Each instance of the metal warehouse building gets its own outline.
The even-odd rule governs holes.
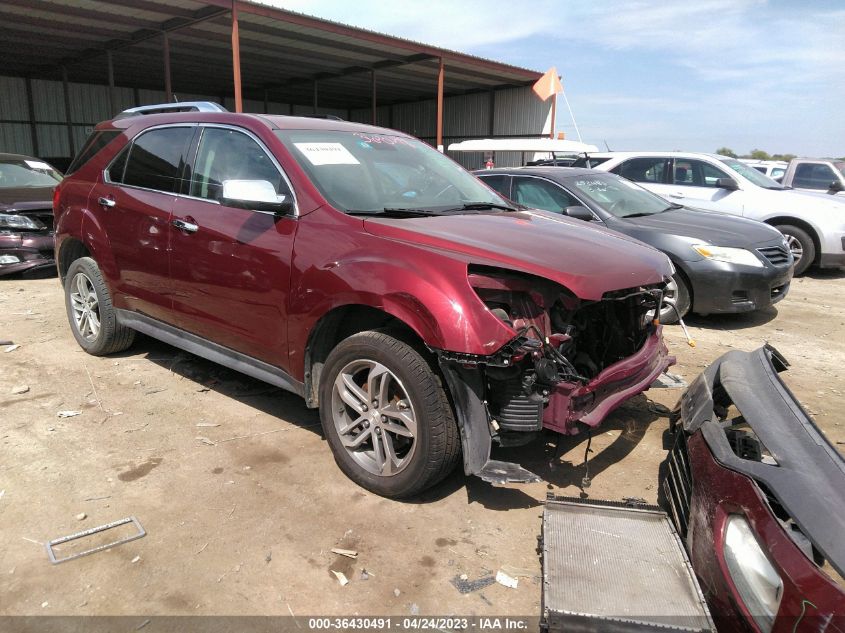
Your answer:
[[[237,111],[283,114],[321,114],[403,130],[438,147],[469,138],[540,137],[551,129],[550,103],[540,101],[529,88],[541,75],[530,70],[241,0],[5,0],[0,5],[0,56],[3,60],[0,79],[0,151],[37,155],[64,168],[96,123],[130,107],[168,101],[211,100]],[[482,157],[474,153],[454,156],[468,167],[480,166]],[[520,160],[520,155],[498,156],[499,164]]]

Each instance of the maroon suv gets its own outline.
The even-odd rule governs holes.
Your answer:
[[[489,459],[491,446],[524,444],[544,428],[571,435],[598,425],[614,407],[645,389],[671,362],[653,314],[673,267],[663,254],[626,237],[562,217],[518,209],[445,156],[420,141],[397,131],[328,119],[227,113],[213,103],[134,109],[98,126],[56,194],[56,254],[73,335],[86,351],[99,356],[128,348],[136,330],[303,396],[308,407],[319,408],[325,435],[340,468],[359,485],[385,496],[412,496],[447,476],[462,455],[465,472],[494,482],[529,480],[533,475],[515,465]]]

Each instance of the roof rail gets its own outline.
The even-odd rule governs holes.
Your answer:
[[[329,114],[303,114],[299,115],[293,115],[298,116],[310,118],[339,121],[345,121],[340,117],[335,115]]]
[[[201,101],[194,101],[192,102],[183,102],[159,104],[141,106],[127,109],[118,114],[115,118],[119,119],[139,115],[180,112],[229,112],[226,108],[219,104],[213,102]]]

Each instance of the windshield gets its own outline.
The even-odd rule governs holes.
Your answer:
[[[450,159],[419,140],[389,134],[318,130],[278,130],[275,132],[324,196],[339,210],[352,213],[377,213],[392,210],[439,212],[464,210],[466,204],[478,210],[489,206],[510,208],[511,204]]]
[[[32,159],[16,158],[16,159],[0,161],[0,189],[27,187],[48,187],[55,186],[62,178],[61,174],[45,162]]]
[[[779,183],[766,176],[750,166],[737,160],[729,158],[720,158],[718,159],[727,166],[754,184],[767,189],[783,189],[784,187]]]
[[[674,207],[662,198],[623,178],[611,175],[591,175],[568,179],[567,183],[606,211],[620,218],[651,215],[663,212]]]

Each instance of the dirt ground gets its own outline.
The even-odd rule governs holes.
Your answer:
[[[497,489],[458,473],[414,503],[387,501],[357,487],[339,472],[321,435],[317,415],[298,398],[142,336],[127,353],[107,358],[88,357],[74,342],[66,320],[61,289],[56,279],[0,279],[0,337],[21,346],[11,351],[0,345],[0,614],[52,615],[133,614],[338,614],[539,615],[540,592],[537,538],[545,493],[577,495],[583,473],[584,438],[564,439],[561,457],[554,461],[551,443],[538,443],[507,454],[543,477],[543,482]],[[688,319],[697,347],[687,346],[679,327],[666,327],[666,337],[679,363],[672,371],[690,381],[713,359],[732,348],[752,350],[768,340],[793,364],[785,379],[839,449],[845,441],[845,368],[845,273],[816,273],[794,282],[790,294],[777,308],[751,315]],[[632,400],[609,418],[593,441],[591,498],[638,497],[655,502],[658,465],[664,455],[662,436],[668,422],[655,403],[671,407],[680,395],[679,389],[658,389]],[[129,516],[136,516],[148,533],[144,538],[64,564],[50,565],[43,542]],[[516,590],[496,584],[462,595],[449,581],[464,573],[470,581],[492,574],[505,565],[524,570]],[[334,546],[358,551],[356,560],[330,553]],[[342,587],[330,571],[343,572],[351,582]],[[82,411],[79,416],[60,418],[58,411]]]

